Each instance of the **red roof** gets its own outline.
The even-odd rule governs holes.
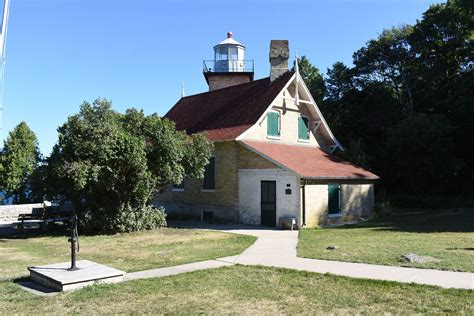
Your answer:
[[[213,141],[233,140],[252,125],[260,118],[271,103],[277,96],[294,73],[288,72],[273,82],[268,78],[262,79],[190,96],[181,98],[170,110],[164,117],[174,121],[178,130],[185,130],[189,134],[204,132]]]
[[[377,175],[354,165],[334,155],[328,153],[316,147],[278,144],[249,141],[242,141],[242,143],[256,152],[265,158],[279,165],[296,173],[302,178],[323,179],[360,179],[375,180],[380,178]]]

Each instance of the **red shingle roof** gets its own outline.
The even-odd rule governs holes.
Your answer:
[[[178,130],[185,130],[189,134],[204,132],[213,141],[233,140],[246,130],[258,120],[285,85],[294,73],[288,72],[271,83],[269,78],[265,78],[258,80],[225,88],[181,98],[170,110],[164,117],[174,121]]]
[[[328,153],[316,147],[278,144],[250,141],[242,141],[242,143],[255,151],[262,156],[274,162],[279,165],[296,173],[302,178],[325,179],[362,179],[373,180],[380,179],[377,175],[354,165],[334,155]]]

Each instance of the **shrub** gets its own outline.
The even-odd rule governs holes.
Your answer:
[[[379,201],[381,202],[376,202],[374,206],[374,211],[377,216],[382,215],[390,215],[392,212],[392,206],[390,202],[391,201]]]
[[[141,208],[134,208],[128,204],[119,207],[117,215],[112,222],[111,230],[117,232],[128,232],[154,229],[166,226],[166,214],[164,208],[156,208],[152,206],[145,206]]]

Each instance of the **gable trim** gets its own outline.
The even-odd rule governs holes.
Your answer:
[[[268,106],[261,116],[259,118],[252,126],[237,137],[236,140],[239,141],[241,140],[251,131],[264,120],[267,115],[267,114],[272,108],[274,103],[277,99],[281,97],[282,93],[284,93],[288,87],[293,81],[296,75],[294,73],[282,89],[272,101]]]

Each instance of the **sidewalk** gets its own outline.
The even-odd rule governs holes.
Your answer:
[[[247,265],[257,265],[320,273],[328,273],[348,277],[390,281],[431,285],[447,288],[468,289],[474,290],[474,273],[445,271],[429,269],[423,269],[356,263],[311,259],[297,257],[298,232],[268,229],[255,229],[255,227],[241,225],[237,226],[221,225],[195,225],[194,229],[215,230],[231,233],[254,236],[258,238],[255,243],[239,255],[162,268],[127,273],[124,277],[124,281],[168,276],[200,270],[211,269],[238,264]],[[39,295],[54,295],[59,292],[49,293],[31,282],[23,282],[22,286],[29,292]]]
[[[330,273],[336,275],[358,278],[392,281],[407,283],[413,283],[439,286],[445,288],[474,289],[474,273],[445,271],[429,269],[408,268],[402,267],[367,264],[334,261],[300,258],[296,254],[296,250],[298,239],[298,231],[261,230],[237,229],[224,230],[230,233],[234,233],[250,235],[258,237],[257,241],[240,255],[232,257],[222,258],[218,260],[230,263],[248,265],[258,265],[285,268],[297,270],[321,273]]]

